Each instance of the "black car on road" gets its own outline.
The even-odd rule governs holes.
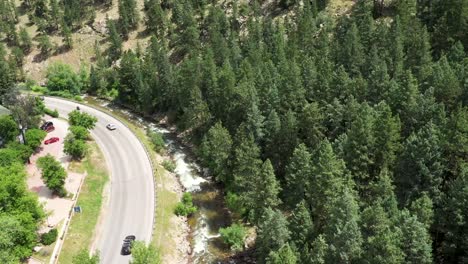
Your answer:
[[[133,235],[129,235],[128,237],[127,235],[123,241],[122,249],[121,250],[121,254],[124,255],[129,255],[131,254],[131,250],[134,240],[135,242],[136,237]]]

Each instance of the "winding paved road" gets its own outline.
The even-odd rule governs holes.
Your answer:
[[[104,211],[103,226],[98,227],[100,231],[97,237],[97,246],[100,251],[101,263],[108,264],[128,264],[130,256],[120,256],[120,250],[124,237],[131,234],[135,235],[137,240],[150,241],[153,227],[154,209],[154,182],[150,162],[142,145],[133,133],[126,126],[116,119],[96,109],[79,104],[80,110],[99,118],[96,127],[90,132],[103,152],[110,171],[110,185],[109,202]],[[67,117],[68,113],[76,109],[77,103],[55,98],[45,97],[45,105],[51,109],[57,109],[61,117]],[[118,126],[116,130],[110,131],[105,128],[108,123],[112,123]],[[101,195],[99,192],[94,195]]]

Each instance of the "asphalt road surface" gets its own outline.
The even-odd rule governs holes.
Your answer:
[[[142,145],[131,131],[115,118],[93,108],[61,99],[46,97],[44,102],[49,109],[57,109],[61,117],[68,118],[68,113],[75,110],[78,105],[81,111],[88,113],[98,118],[96,126],[90,133],[101,149],[110,170],[110,186],[109,201],[104,210],[103,226],[98,227],[99,231],[97,237],[97,248],[100,252],[101,263],[108,264],[128,264],[131,256],[121,256],[120,252],[123,239],[128,235],[135,235],[137,240],[150,241],[154,215],[154,188],[153,177],[150,162]],[[118,129],[110,131],[105,126],[110,123],[115,124]],[[94,195],[101,195],[99,192]]]

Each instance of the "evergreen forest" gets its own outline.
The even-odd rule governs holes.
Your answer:
[[[468,55],[468,0],[355,0],[345,13],[334,14],[330,6],[338,0],[228,0],[145,0],[140,11],[135,0],[118,0],[118,18],[107,18],[105,41],[94,46],[94,58],[77,73],[63,63],[48,70],[45,85],[51,94],[66,96],[87,94],[112,100],[145,116],[166,116],[194,147],[196,156],[222,186],[227,206],[243,225],[256,227],[255,249],[251,254],[258,263],[369,263],[468,263]],[[27,77],[22,69],[24,59],[35,42],[45,58],[59,51],[76,49],[71,34],[91,22],[101,8],[112,4],[112,0],[24,0],[20,8],[41,33],[33,39],[18,23],[18,9],[12,0],[0,0],[0,97],[7,98]],[[124,44],[135,30],[142,25],[149,42],[129,50]],[[10,226],[17,223],[5,217],[14,205],[11,200],[5,200],[0,178],[0,222]],[[23,177],[19,165],[7,166],[0,161],[0,171],[7,170],[18,179]],[[62,37],[62,46],[50,43],[49,36]],[[7,247],[0,238],[0,249]],[[33,203],[27,195],[24,202]],[[27,216],[18,215],[19,222]]]

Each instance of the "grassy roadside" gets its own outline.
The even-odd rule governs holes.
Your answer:
[[[102,153],[95,142],[89,143],[90,150],[85,159],[81,162],[71,162],[68,170],[79,173],[87,173],[78,198],[77,203],[83,209],[82,213],[74,214],[67,232],[59,258],[59,263],[71,263],[74,255],[84,247],[91,245],[95,228],[100,214],[103,199],[102,195],[96,195],[102,193],[105,185],[109,178],[108,169],[106,165],[104,157]]]
[[[46,246],[43,246],[41,250],[38,252],[34,252],[31,257],[42,262],[43,263],[49,263],[51,256],[52,253],[56,244],[56,242],[55,242],[50,245]],[[64,222],[64,220],[61,220],[57,226],[56,225],[57,230],[61,230],[63,226]]]
[[[155,189],[157,197],[155,212],[155,219],[152,242],[160,251],[163,256],[175,254],[177,246],[175,241],[172,240],[168,235],[168,230],[172,229],[171,217],[174,215],[173,211],[178,201],[177,194],[167,189],[166,186],[175,179],[169,175],[163,167],[158,163],[156,158],[157,154],[154,150],[152,144],[146,134],[146,132],[143,128],[128,120],[128,117],[120,113],[111,111],[107,108],[103,107],[96,101],[87,97],[84,102],[118,119],[130,128],[131,130],[143,144],[148,151],[153,164],[155,183]]]

